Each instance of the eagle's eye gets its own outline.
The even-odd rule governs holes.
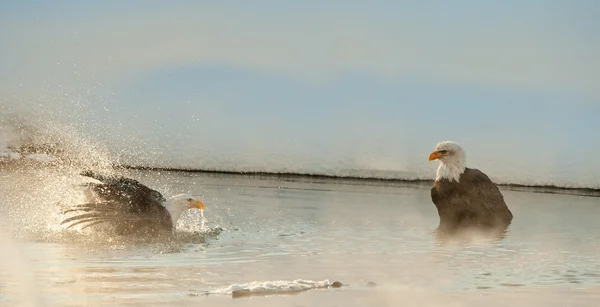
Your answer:
[[[191,198],[187,198],[188,203],[189,202],[192,202],[194,200]]]
[[[447,150],[440,150],[439,152],[443,154],[447,153]]]

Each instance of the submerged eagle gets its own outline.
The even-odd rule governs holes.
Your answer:
[[[76,205],[62,213],[76,212],[77,215],[64,219],[60,225],[71,223],[67,228],[82,224],[84,229],[99,224],[107,224],[113,227],[116,233],[120,235],[145,234],[165,234],[172,233],[178,220],[183,212],[189,209],[197,209],[204,210],[204,203],[187,194],[181,194],[165,199],[161,193],[148,187],[133,179],[117,176],[108,176],[97,174],[91,171],[85,171],[80,174],[97,180],[101,183],[86,183],[87,191],[87,203]]]
[[[466,155],[460,144],[448,141],[438,143],[434,151],[429,156],[429,161],[437,160],[441,162],[438,168],[434,185],[431,190],[431,198],[437,208],[440,219],[438,231],[449,233],[464,229],[495,230],[505,230],[512,221],[513,215],[506,205],[502,194],[496,185],[484,173],[477,169],[465,167]]]

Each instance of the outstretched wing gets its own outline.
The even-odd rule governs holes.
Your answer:
[[[89,183],[85,184],[90,194],[87,203],[75,205],[62,213],[75,213],[77,214],[63,220],[61,224],[71,223],[67,228],[82,224],[86,228],[98,224],[107,223],[115,226],[118,232],[124,233],[139,228],[148,227],[158,229],[170,229],[172,225],[169,213],[162,204],[166,199],[160,193],[142,184],[136,180],[119,176],[109,176],[95,173],[91,171],[84,171],[80,175],[96,179],[102,183]]]
[[[81,175],[95,179],[102,182],[102,184],[91,183],[87,184],[101,199],[106,200],[134,201],[138,202],[143,200],[148,201],[161,203],[166,200],[161,193],[148,187],[133,179],[120,176],[109,176],[98,174],[88,170],[81,173]]]

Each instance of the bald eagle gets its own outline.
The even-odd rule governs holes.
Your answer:
[[[466,155],[462,147],[457,143],[448,141],[438,143],[435,149],[429,156],[429,161],[437,160],[441,162],[438,168],[434,185],[431,190],[431,198],[437,208],[440,220],[438,231],[450,233],[465,229],[494,230],[505,230],[511,223],[513,216],[505,203],[503,196],[499,189],[484,173],[477,169],[465,167]]]
[[[114,231],[120,235],[136,235],[143,234],[147,235],[168,234],[173,232],[176,224],[182,213],[189,209],[197,209],[204,210],[204,203],[187,194],[181,194],[165,199],[161,193],[148,187],[133,179],[117,176],[108,176],[95,173],[91,171],[85,171],[80,174],[97,180],[101,183],[90,182],[83,185],[87,188],[87,203],[75,205],[62,213],[73,213],[78,214],[62,220],[61,225],[68,224],[67,229],[77,225],[83,225],[82,229],[101,224],[107,224],[113,227]]]

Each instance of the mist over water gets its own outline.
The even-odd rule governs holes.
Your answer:
[[[596,197],[526,193],[503,190],[515,218],[504,240],[443,246],[433,240],[432,232],[439,219],[431,203],[428,185],[405,185],[397,182],[347,182],[197,174],[129,171],[112,167],[119,164],[243,171],[297,172],[328,175],[404,179],[433,178],[437,164],[425,162],[436,141],[429,144],[401,129],[401,142],[392,142],[397,130],[386,130],[387,138],[371,138],[371,132],[381,129],[384,124],[349,126],[318,135],[308,130],[304,137],[286,142],[289,127],[284,121],[272,129],[267,121],[259,134],[227,116],[211,118],[227,129],[235,126],[235,132],[209,134],[200,124],[211,120],[175,120],[176,116],[200,114],[185,109],[131,110],[102,99],[74,103],[67,98],[56,103],[3,108],[0,176],[0,203],[4,213],[0,220],[5,235],[0,244],[13,250],[3,258],[15,267],[5,270],[0,282],[9,285],[0,299],[9,302],[49,302],[53,304],[94,301],[94,295],[115,303],[130,302],[132,295],[147,303],[219,303],[219,297],[232,297],[237,289],[244,295],[285,294],[291,291],[314,291],[302,296],[284,298],[281,304],[322,302],[317,291],[337,279],[348,285],[344,297],[333,291],[326,299],[351,304],[365,293],[369,304],[405,302],[478,304],[470,291],[482,291],[501,298],[505,289],[519,288],[526,306],[537,299],[558,304],[570,299],[585,303],[596,300],[593,288],[600,284],[596,246],[588,243],[598,241],[594,214],[598,210]],[[85,168],[133,177],[168,195],[187,191],[199,196],[207,205],[206,217],[190,212],[179,221],[177,237],[167,242],[137,242],[85,232],[65,231],[60,227],[62,203],[78,203],[80,195],[73,187],[83,179],[77,175]],[[500,182],[598,188],[597,181],[586,160],[567,153],[562,146],[571,135],[563,134],[553,142],[552,158],[541,155],[536,144],[523,145],[532,154],[510,153],[518,145],[493,142],[464,145],[470,161],[482,161],[484,171],[494,178],[494,173],[508,176]],[[566,298],[551,299],[547,290],[538,290],[544,295],[534,295],[536,287],[546,287],[565,292]],[[575,153],[596,145],[593,140],[570,148]],[[379,286],[370,291],[366,284],[373,279]],[[515,172],[514,168],[526,162],[533,164]],[[535,179],[535,175],[546,172],[548,176]],[[505,298],[519,298],[513,291]],[[274,117],[292,114],[284,112]]]
[[[206,170],[290,173],[392,179],[433,179],[438,162],[429,163],[426,158],[438,141],[453,140],[462,144],[467,153],[467,166],[484,170],[497,184],[548,185],[573,188],[600,188],[600,178],[596,174],[600,162],[589,158],[588,153],[600,150],[599,139],[577,134],[582,130],[590,131],[600,123],[592,120],[593,114],[600,114],[597,109],[583,106],[550,106],[539,116],[529,118],[522,114],[509,114],[510,105],[503,107],[498,103],[497,126],[481,123],[477,111],[467,117],[440,116],[441,111],[420,113],[410,106],[397,107],[389,114],[382,108],[349,110],[340,105],[316,109],[314,114],[303,113],[300,107],[287,104],[276,110],[253,110],[236,103],[220,106],[204,102],[201,95],[192,102],[174,99],[169,107],[150,103],[120,104],[127,96],[111,96],[109,101],[97,93],[82,99],[69,96],[46,103],[3,106],[0,121],[1,128],[0,153],[7,157],[22,144],[55,144],[69,159],[107,169],[114,165],[123,165]],[[575,120],[578,115],[587,126],[572,127],[554,125],[564,117]],[[533,138],[526,132],[535,128],[538,137]]]
[[[542,290],[541,301],[559,304],[570,298],[585,302],[596,299],[592,290],[600,283],[596,256],[598,249],[588,243],[597,240],[596,197],[564,196],[507,191],[503,192],[516,218],[504,240],[444,246],[434,241],[432,231],[439,221],[429,195],[429,186],[387,182],[354,182],[199,174],[129,171],[112,167],[119,164],[241,171],[295,172],[363,177],[405,179],[433,178],[437,164],[425,162],[435,143],[429,144],[400,129],[402,142],[392,142],[397,131],[386,129],[387,137],[371,139],[371,133],[385,124],[347,126],[320,134],[309,132],[289,143],[285,138],[290,128],[284,121],[270,130],[271,122],[263,123],[259,134],[227,116],[211,118],[231,132],[210,134],[201,126],[210,120],[175,120],[176,116],[195,116],[191,109],[130,110],[103,99],[74,103],[68,99],[52,104],[40,104],[34,108],[5,106],[2,116],[1,204],[4,213],[0,220],[7,239],[0,243],[14,252],[3,257],[17,269],[4,269],[4,283],[10,285],[0,299],[10,302],[47,301],[50,305],[103,300],[118,303],[131,302],[131,295],[146,303],[224,303],[218,299],[238,295],[274,295],[298,291],[311,291],[302,296],[284,298],[281,304],[322,302],[318,291],[335,291],[327,287],[335,280],[343,281],[345,297],[333,292],[325,299],[350,304],[365,294],[369,304],[406,302],[444,303],[465,301],[464,305],[478,306],[471,291],[485,291],[500,297],[505,289],[521,288],[526,305],[537,299],[534,287],[549,287],[566,292],[567,299],[548,299],[548,290]],[[65,231],[60,227],[62,204],[80,202],[74,186],[83,179],[77,174],[85,168],[133,177],[168,195],[187,191],[199,196],[207,206],[206,216],[191,212],[179,220],[177,237],[167,242],[137,242],[85,232]],[[514,157],[510,145],[478,142],[487,174],[510,174],[504,182],[532,184],[548,183],[573,187],[598,187],[596,179],[580,160],[545,159],[539,155],[524,155],[523,160],[493,161],[492,157]],[[511,169],[525,162],[553,165],[551,169],[529,167],[513,173]],[[533,178],[527,170],[557,175],[562,172],[568,176]],[[572,148],[575,152],[596,144],[592,142]],[[477,155],[477,143],[472,151],[466,146],[468,157]],[[29,273],[22,276],[18,266],[28,266]],[[19,253],[27,254],[31,260],[19,260]],[[522,146],[539,154],[535,145]],[[372,289],[365,285],[374,280],[378,286]],[[555,146],[555,155],[566,150]],[[283,112],[272,118],[292,114]],[[574,284],[581,293],[571,290]]]

